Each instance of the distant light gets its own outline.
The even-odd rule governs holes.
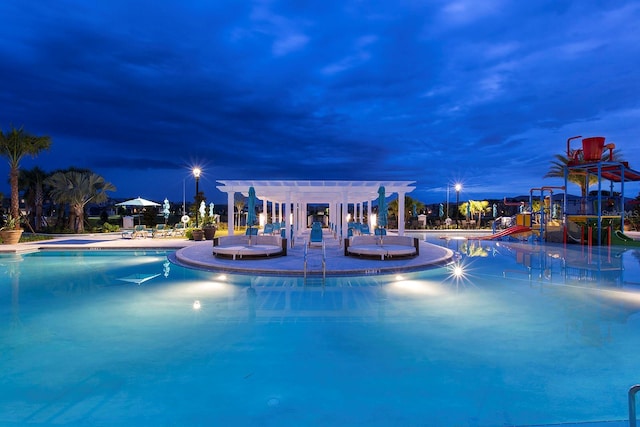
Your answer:
[[[404,277],[401,275],[397,275],[395,276],[395,280],[401,281],[399,280],[404,280]]]
[[[196,166],[193,170],[193,174],[195,178],[199,178],[201,174],[201,169],[197,167]]]
[[[193,309],[195,310],[199,310],[201,308],[201,304],[199,300],[195,300],[197,301],[194,301],[193,305]]]
[[[461,191],[462,187],[463,186],[459,183],[456,183],[455,185],[455,189],[457,192]]]
[[[222,281],[226,281],[227,280],[227,276],[223,274],[222,274],[218,276],[218,280]]]

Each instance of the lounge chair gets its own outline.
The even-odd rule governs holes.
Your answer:
[[[146,238],[149,234],[144,225],[136,225],[132,231],[130,232],[131,234],[129,238]]]
[[[262,234],[264,235],[268,235],[273,234],[274,229],[273,224],[269,223],[268,223],[264,225],[263,232]]]
[[[258,235],[258,228],[256,227],[251,227],[246,229],[245,235]]]
[[[371,234],[370,231],[368,224],[362,224],[360,232],[361,235],[369,235]]]
[[[322,243],[323,239],[323,232],[321,223],[317,222],[313,222],[310,234],[309,246],[314,243]]]
[[[273,234],[279,234],[281,229],[283,228],[283,226],[280,222],[277,222],[273,223]]]
[[[173,229],[170,231],[168,235],[173,236],[184,236],[185,234],[185,227],[184,223],[180,222],[175,224]]]
[[[380,236],[384,236],[388,233],[386,233],[386,229],[377,227],[375,230],[375,235]]]
[[[152,232],[152,237],[154,238],[163,237],[167,236],[168,229],[165,224],[157,224],[153,231]]]

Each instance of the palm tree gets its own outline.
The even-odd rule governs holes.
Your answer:
[[[42,151],[50,148],[51,140],[49,136],[33,136],[24,131],[23,128],[17,129],[12,126],[10,131],[5,133],[0,130],[0,155],[8,159],[10,170],[9,174],[11,193],[11,203],[10,212],[13,217],[17,218],[20,216],[19,207],[19,189],[18,180],[21,160],[27,155],[34,157]],[[16,225],[16,229],[20,228],[19,221]]]
[[[487,214],[489,207],[489,202],[485,200],[481,201],[470,200],[469,202],[465,202],[460,204],[459,211],[462,216],[466,216],[467,206],[469,206],[469,210],[471,219],[476,215],[478,216],[478,220],[477,225],[479,227],[481,222],[482,214]]]
[[[404,219],[405,223],[412,215],[413,209],[415,204],[416,211],[421,212],[425,207],[424,203],[420,201],[413,199],[409,196],[405,195],[404,200],[405,211],[404,214],[405,218]],[[399,214],[399,206],[398,199],[393,199],[388,205],[389,212],[397,218]]]
[[[35,230],[40,231],[42,224],[44,197],[44,182],[48,175],[44,170],[36,166],[30,170],[22,170],[19,174],[19,188],[23,190],[24,192],[25,205],[29,207],[30,216],[35,225]]]
[[[245,203],[245,197],[240,194],[236,194],[235,198],[234,199],[234,205],[237,215],[237,220],[236,224],[239,229],[242,210],[244,209]]]
[[[80,233],[84,232],[84,208],[89,202],[98,203],[108,200],[107,191],[114,191],[117,189],[110,183],[105,181],[103,177],[92,172],[88,171],[68,171],[66,172],[57,172],[50,177],[46,179],[45,183],[51,186],[50,194],[53,200],[57,203],[69,203],[71,210],[69,225],[76,233]]]

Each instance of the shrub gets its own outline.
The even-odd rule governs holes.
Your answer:
[[[119,231],[120,228],[119,225],[110,224],[109,222],[104,222],[102,227],[102,231],[106,233],[109,232],[115,232]]]

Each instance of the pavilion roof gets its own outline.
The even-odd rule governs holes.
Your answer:
[[[220,185],[216,187],[223,192],[239,192],[246,196],[250,187],[254,187],[257,198],[285,202],[290,196],[291,200],[301,199],[313,203],[326,203],[337,200],[342,202],[346,196],[347,203],[353,203],[377,199],[379,186],[385,186],[385,195],[402,192],[406,194],[414,190],[415,181],[366,181],[334,180],[217,180]]]

